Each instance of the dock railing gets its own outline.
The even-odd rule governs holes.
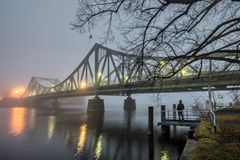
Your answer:
[[[184,120],[182,121],[199,121],[203,118],[209,118],[214,128],[215,133],[216,131],[216,116],[213,110],[207,109],[185,109],[181,112],[183,112]],[[161,107],[161,121],[162,123],[168,121],[179,121],[178,112],[176,108],[176,106],[174,103],[173,108],[174,109],[167,109],[166,111],[166,108],[163,104]]]
[[[176,105],[173,105],[173,109],[167,109],[166,111],[166,108],[163,104],[161,107],[161,120],[162,122],[166,120],[177,120],[179,119],[178,115],[178,111],[176,109]],[[201,114],[198,110],[192,109],[185,109],[182,111],[184,118],[184,120],[189,121],[199,120],[201,116]]]
[[[211,109],[207,109],[199,111],[200,112],[202,117],[209,118],[211,123],[212,123],[212,124],[214,128],[215,133],[216,131],[216,116],[213,110]]]

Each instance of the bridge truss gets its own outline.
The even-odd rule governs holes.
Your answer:
[[[66,79],[61,82],[55,79],[51,79],[36,77],[32,77],[30,82],[24,95],[24,97],[48,98],[59,97],[77,96],[102,94],[103,95],[124,95],[134,93],[164,92],[197,91],[205,90],[203,88],[211,86],[214,89],[218,90],[235,89],[239,88],[240,82],[240,64],[235,64],[210,60],[201,60],[192,62],[192,59],[184,59],[184,58],[172,60],[167,57],[160,57],[146,56],[142,58],[137,55],[131,54],[126,54],[103,46],[99,44],[95,44],[91,50],[71,74]],[[239,53],[221,53],[221,56],[226,57],[234,57],[238,60],[240,56]],[[41,81],[47,81],[51,85],[43,85]],[[220,56],[216,54],[210,56]]]

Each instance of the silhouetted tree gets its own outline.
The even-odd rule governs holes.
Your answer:
[[[106,22],[106,26],[103,30],[107,39],[112,39],[116,35],[113,33],[120,33],[124,40],[120,47],[126,52],[131,52],[139,55],[141,63],[143,60],[142,56],[165,56],[164,61],[174,67],[172,60],[185,59],[186,63],[177,68],[172,70],[166,77],[170,77],[177,73],[182,68],[189,64],[195,63],[199,63],[197,70],[201,72],[203,65],[203,60],[207,59],[217,61],[223,61],[240,65],[240,60],[238,56],[240,52],[240,3],[233,0],[80,0],[78,10],[76,14],[76,19],[72,24],[73,29],[82,32],[90,31],[100,23]],[[155,68],[161,68],[162,64],[159,62]],[[160,71],[156,69],[157,73]]]

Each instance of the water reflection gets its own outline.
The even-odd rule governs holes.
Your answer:
[[[30,111],[29,123],[30,131],[33,131],[35,129],[35,125],[36,113],[36,109],[35,108],[31,108]]]
[[[154,160],[154,139],[153,135],[149,135],[148,141],[149,141],[148,145],[149,151],[149,160]]]
[[[101,134],[98,138],[96,147],[95,152],[94,159],[97,160],[99,159],[102,153],[103,147],[103,137]]]
[[[70,133],[71,135],[70,130],[66,130],[65,132],[66,132],[64,137],[65,143],[66,144],[70,144]]]
[[[48,119],[48,140],[50,140],[53,136],[55,128],[56,121],[56,117],[54,116],[49,116]]]
[[[93,155],[92,155],[95,160],[101,159],[100,158],[102,154],[103,148],[103,134],[104,120],[104,116],[105,116],[104,112],[97,113],[93,113],[89,112],[87,116],[87,122],[89,126],[89,129],[94,130],[94,132],[88,132],[88,134],[92,136],[89,137],[93,145],[92,144],[92,148],[94,151]]]
[[[169,160],[168,152],[166,151],[162,151],[161,154],[161,160]]]
[[[59,109],[58,113],[53,115],[51,109],[39,109],[25,108],[15,108],[7,111],[11,114],[11,133],[20,134],[25,135],[20,137],[21,141],[17,141],[14,139],[19,137],[9,137],[12,138],[4,143],[9,144],[9,147],[5,147],[5,145],[1,145],[4,138],[0,136],[0,150],[7,148],[5,152],[7,156],[10,155],[14,155],[8,159],[11,160],[17,159],[17,154],[21,154],[22,159],[34,159],[38,160],[47,159],[57,159],[61,160],[70,159],[76,160],[81,159],[90,159],[95,160],[106,159],[123,160],[121,159],[136,160],[143,160],[147,159],[151,160],[156,159],[166,160],[171,159],[177,159],[179,155],[177,151],[178,143],[173,145],[163,140],[167,140],[165,138],[159,143],[157,134],[150,138],[147,134],[147,114],[145,114],[146,110],[133,112],[115,111],[107,111],[104,113],[87,113],[77,110],[69,110]],[[34,131],[32,133],[22,131],[27,130],[28,127]],[[0,154],[0,159],[4,159],[5,157]],[[39,155],[36,159],[35,152]],[[38,148],[44,148],[41,150]]]
[[[10,129],[10,133],[14,135],[20,135],[22,133],[25,126],[25,108],[17,107],[16,108],[12,108],[11,113],[11,118]]]
[[[77,150],[75,155],[76,155],[80,154],[83,150],[86,140],[87,132],[87,126],[88,125],[85,124],[81,125],[79,131],[79,135],[77,145],[77,149],[75,150]]]
[[[124,119],[126,127],[127,130],[130,131],[132,127],[132,122],[135,118],[135,111],[124,111]]]
[[[89,126],[89,128],[93,129],[93,128],[97,130],[99,132],[103,129],[104,125],[104,112],[102,112],[95,114],[97,113],[91,113],[91,112],[87,114],[87,122]]]

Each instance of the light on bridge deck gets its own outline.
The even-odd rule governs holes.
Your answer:
[[[167,63],[163,60],[161,58],[159,62],[160,66],[161,67],[162,67]]]
[[[130,77],[126,76],[124,78],[124,82],[127,82],[129,78]]]
[[[87,87],[87,85],[85,81],[81,81],[79,87],[80,85],[80,89],[83,89]]]
[[[12,97],[16,97],[17,98],[21,96],[24,92],[24,89],[21,87],[17,88],[15,88],[12,93],[11,96]]]
[[[23,88],[17,88],[16,90],[15,88],[15,93],[18,94],[22,93],[24,91]]]
[[[51,93],[55,92],[55,88],[53,87],[56,85],[52,84],[49,86],[51,87],[50,91]]]
[[[124,78],[124,82],[133,83],[135,81],[131,78],[128,77],[130,76],[125,76]]]
[[[189,71],[185,68],[182,68],[180,72],[180,76],[183,77],[189,75]]]
[[[98,72],[97,77],[98,75],[98,80],[102,75],[102,73],[100,72]]]
[[[55,91],[54,87],[53,89],[52,87],[50,92],[53,93]]]

